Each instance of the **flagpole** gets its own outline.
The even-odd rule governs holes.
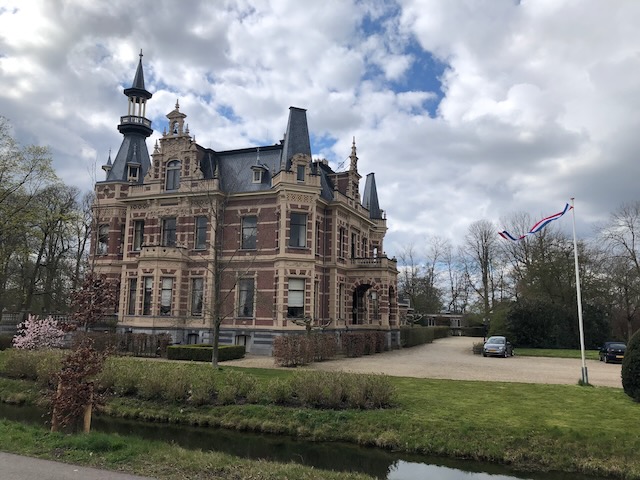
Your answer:
[[[571,198],[573,225],[574,258],[575,262],[576,290],[579,328],[581,352],[582,370],[582,385],[588,385],[588,373],[585,360],[585,354],[584,333],[582,312],[582,308],[580,284],[579,272],[578,255],[576,235],[575,218],[574,197]]]

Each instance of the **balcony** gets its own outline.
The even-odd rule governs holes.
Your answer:
[[[160,245],[153,246],[146,245],[141,247],[139,259],[142,260],[150,260],[181,261],[187,259],[187,249],[183,247],[160,246]]]
[[[139,124],[149,128],[151,128],[151,124],[152,122],[146,118],[138,116],[128,115],[126,116],[122,116],[121,119],[121,124]]]
[[[365,268],[374,268],[379,269],[394,268],[395,270],[397,262],[395,258],[390,259],[385,256],[379,256],[373,257],[352,258],[350,263],[354,266]]]

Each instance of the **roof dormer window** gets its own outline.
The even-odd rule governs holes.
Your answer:
[[[131,181],[137,181],[138,179],[139,171],[139,167],[135,166],[129,166],[128,169],[128,180]]]
[[[254,169],[253,172],[253,178],[252,182],[255,183],[262,183],[262,173],[263,173],[261,169]]]
[[[297,177],[296,177],[298,182],[304,182],[305,178],[305,165],[303,165],[299,164],[298,166],[297,164]]]

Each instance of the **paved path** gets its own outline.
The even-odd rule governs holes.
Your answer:
[[[486,358],[472,353],[472,346],[482,339],[467,337],[449,337],[424,345],[351,359],[342,359],[312,364],[306,368],[328,371],[345,371],[359,373],[381,373],[389,375],[424,378],[558,384],[577,384],[581,376],[581,360],[539,357],[528,357],[515,355],[509,358]],[[590,384],[597,386],[621,388],[621,364],[608,364],[588,359],[586,363]],[[272,357],[250,356],[244,359],[229,361],[223,364],[252,367],[276,368]]]
[[[0,452],[0,478],[3,480],[31,480],[35,479],[40,480],[154,480],[150,477],[144,477],[109,471],[96,469],[40,459],[21,456],[8,453]]]

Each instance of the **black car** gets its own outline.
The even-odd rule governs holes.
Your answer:
[[[493,336],[488,338],[483,347],[482,351],[483,357],[492,356],[497,356],[504,357],[513,356],[513,348],[511,343],[503,336]]]
[[[599,350],[599,360],[606,363],[615,362],[622,362],[626,349],[626,345],[622,342],[605,342],[603,346]]]

